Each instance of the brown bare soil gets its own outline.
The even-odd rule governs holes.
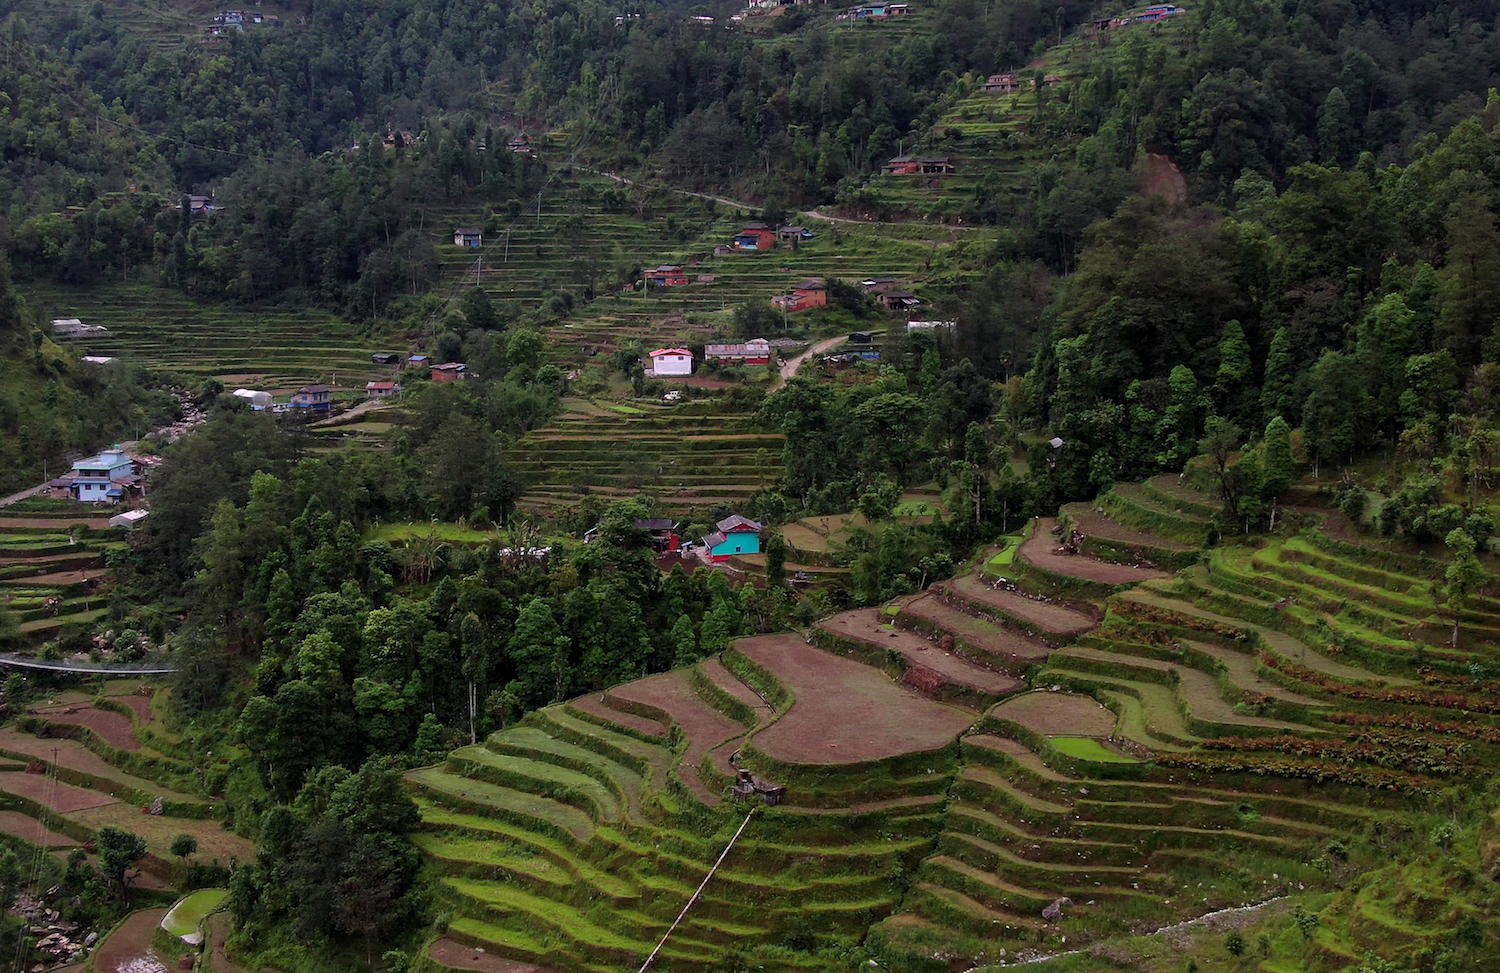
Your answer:
[[[480,973],[551,973],[551,968],[545,968],[500,957],[454,941],[445,937],[432,942],[428,951],[431,959],[446,968],[476,971]]]
[[[702,670],[715,685],[751,708],[759,720],[765,721],[774,716],[774,709],[753,690],[727,669],[717,657],[709,657],[701,663]]]
[[[976,649],[995,656],[1002,662],[1030,662],[1045,659],[1051,651],[1050,647],[1017,632],[994,625],[945,605],[929,594],[923,594],[903,606],[902,613],[922,619],[960,637]]]
[[[938,674],[944,682],[974,688],[987,693],[999,695],[1015,691],[1024,685],[1020,680],[980,667],[949,651],[944,650],[916,634],[902,629],[885,628],[880,610],[871,608],[841,613],[819,623],[819,627],[837,635],[900,653],[911,666],[921,666]]]
[[[79,841],[45,827],[37,819],[16,811],[0,811],[0,833],[4,833],[38,845],[51,848],[73,847],[79,845]]]
[[[109,518],[80,516],[75,518],[33,518],[9,516],[0,518],[0,528],[32,528],[65,531],[74,526],[81,524],[94,529],[109,529]]]
[[[12,583],[19,583],[27,585],[48,586],[66,586],[80,583],[91,578],[98,579],[104,575],[104,568],[99,568],[61,571],[20,578],[10,579]]]
[[[726,741],[744,733],[744,727],[708,705],[693,688],[688,670],[684,669],[652,676],[609,690],[610,695],[626,700],[647,704],[667,712],[688,738],[688,744],[679,761],[677,772],[705,803],[716,805],[722,801],[700,779],[697,770],[705,755]],[[720,769],[727,774],[734,773],[728,764],[728,752],[723,752],[720,756]]]
[[[1145,160],[1145,177],[1144,196],[1159,195],[1175,203],[1185,203],[1188,197],[1188,188],[1183,174],[1167,156],[1156,153],[1148,153]]]
[[[1186,551],[1191,549],[1190,545],[1160,535],[1139,530],[1122,524],[1098,512],[1090,503],[1072,503],[1064,508],[1083,534],[1096,536],[1122,544],[1156,548],[1174,551]]]
[[[1095,628],[1095,620],[1084,614],[1061,605],[1038,601],[1015,592],[992,588],[974,574],[959,577],[948,583],[950,590],[962,597],[1056,635],[1075,635]]]
[[[232,917],[226,909],[212,914],[205,919],[204,926],[208,951],[202,963],[202,969],[207,973],[244,973],[243,969],[229,956],[226,946],[226,941],[232,929]]]
[[[170,801],[195,802],[203,799],[167,790],[156,782],[133,776],[108,763],[77,741],[66,739],[42,739],[22,733],[13,727],[0,728],[0,750],[51,762],[56,750],[56,762],[61,767],[82,772],[109,781],[117,782],[122,786],[161,796]]]
[[[106,794],[57,781],[45,775],[20,772],[0,772],[0,791],[25,797],[59,813],[69,813],[84,809],[119,803],[117,799]]]
[[[755,735],[754,745],[774,759],[787,762],[819,764],[847,764],[933,750],[948,744],[973,721],[972,713],[930,700],[891,682],[879,670],[810,646],[795,636],[779,635],[740,640],[735,647],[772,673],[796,696],[793,706],[779,720]]]
[[[656,737],[665,738],[668,729],[656,721],[612,708],[592,694],[569,701],[567,705],[576,710],[630,729]]]
[[[1116,716],[1093,698],[1076,694],[1037,691],[1010,698],[990,709],[989,716],[1010,720],[1041,734],[1048,735],[1086,737],[1109,737],[1116,726]]]
[[[107,697],[114,702],[130,707],[135,713],[138,722],[142,724],[150,722],[153,714],[152,703],[152,697],[135,693],[131,694]]]
[[[1060,548],[1059,541],[1050,531],[1057,522],[1055,518],[1044,518],[1038,521],[1035,532],[1021,547],[1019,556],[1036,567],[1062,575],[1112,585],[1126,584],[1156,578],[1169,577],[1168,573],[1151,568],[1099,561],[1083,555],[1071,554]]]
[[[105,825],[113,825],[136,833],[146,840],[149,852],[164,860],[171,861],[170,846],[176,835],[190,833],[198,840],[199,848],[193,860],[204,863],[218,862],[227,866],[233,857],[244,863],[253,861],[256,853],[252,842],[223,828],[219,820],[150,815],[133,805],[115,803],[84,809],[69,814],[70,818],[94,831]]]
[[[152,946],[153,934],[168,910],[161,908],[138,911],[129,916],[102,941],[93,958],[94,967],[97,973],[165,973],[170,965],[175,966],[176,955],[163,960]],[[191,951],[185,947],[183,952]]]
[[[53,723],[84,726],[89,728],[108,744],[121,750],[140,750],[141,746],[129,718],[115,711],[98,709],[90,705],[62,705],[53,707],[33,708],[30,713]]]

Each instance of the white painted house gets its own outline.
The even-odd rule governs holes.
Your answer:
[[[123,450],[116,448],[106,450],[95,456],[75,462],[72,468],[72,485],[76,499],[88,502],[115,502],[123,497],[126,482],[132,480],[135,474],[133,461]]]
[[[693,354],[686,348],[662,348],[654,350],[649,353],[652,360],[652,371],[655,376],[685,376],[693,374]]]

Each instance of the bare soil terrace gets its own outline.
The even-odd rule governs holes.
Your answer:
[[[1111,585],[1127,584],[1157,578],[1170,577],[1169,573],[1151,568],[1101,561],[1079,554],[1070,554],[1060,550],[1057,540],[1050,531],[1057,522],[1055,518],[1044,518],[1039,521],[1033,535],[1024,542],[1019,552],[1020,557],[1038,568],[1058,574]]]
[[[995,695],[1013,692],[1025,685],[1022,681],[968,662],[963,657],[944,650],[916,634],[902,629],[893,629],[885,626],[879,608],[843,612],[819,623],[819,627],[837,635],[900,653],[910,665],[926,667],[938,673],[946,682],[974,688]]]
[[[1116,723],[1116,715],[1092,698],[1076,694],[1037,691],[1010,698],[991,708],[989,716],[1010,720],[1043,735],[1062,735],[1080,737],[1108,737],[1113,733]]]
[[[964,598],[1033,625],[1051,634],[1065,636],[1075,635],[1093,629],[1097,623],[1093,618],[1062,605],[1039,601],[1014,592],[990,587],[975,575],[964,575],[948,583],[949,589]]]
[[[115,711],[98,709],[90,705],[65,704],[56,706],[33,708],[30,713],[49,722],[87,727],[112,747],[125,750],[141,750],[141,744],[135,735],[133,725],[128,717]]]
[[[935,702],[897,685],[876,669],[808,645],[796,636],[779,635],[739,640],[738,650],[774,674],[796,697],[792,707],[777,721],[754,735],[754,746],[775,760],[791,763],[818,764],[849,764],[935,750],[948,744],[974,721],[973,713]]]

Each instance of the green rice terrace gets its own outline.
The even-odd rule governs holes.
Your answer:
[[[425,821],[419,838],[451,919],[427,953],[433,967],[472,968],[480,957],[509,959],[517,970],[636,970],[693,901],[658,953],[655,969],[840,969],[840,947],[862,942],[884,969],[949,971],[1077,948],[1065,969],[1182,969],[1180,956],[1156,966],[1148,933],[1210,913],[1248,905],[1265,923],[1257,970],[1350,970],[1366,958],[1448,950],[1470,969],[1488,969],[1468,944],[1499,933],[1491,888],[1462,882],[1495,864],[1496,843],[1453,842],[1404,869],[1388,865],[1390,843],[1442,827],[1421,800],[1492,760],[1500,735],[1494,680],[1472,666],[1500,633],[1500,601],[1480,596],[1462,616],[1462,650],[1443,645],[1452,622],[1434,618],[1430,593],[1442,565],[1351,534],[1312,528],[1259,547],[1201,548],[1212,500],[1167,478],[1120,488],[983,553],[972,570],[888,606],[834,614],[805,633],[743,638],[719,657],[550,707],[407,778]],[[789,560],[809,556],[844,524],[788,528]],[[779,804],[735,795],[741,771],[760,789],[786,788]],[[1347,879],[1386,864],[1377,883]]]
[[[109,334],[68,342],[76,354],[115,356],[139,365],[193,376],[217,378],[231,388],[242,384],[284,395],[309,382],[320,381],[363,395],[366,380],[389,378],[389,369],[371,363],[372,352],[402,350],[407,346],[406,338],[374,338],[326,311],[302,309],[250,308],[197,302],[175,290],[144,285],[115,285],[71,289],[33,283],[23,288],[29,301],[45,318],[72,317],[107,328]]]
[[[520,438],[509,452],[514,470],[527,486],[523,504],[539,509],[569,505],[588,492],[609,498],[638,496],[644,489],[655,493],[666,510],[683,515],[721,505],[736,505],[777,480],[782,460],[783,436],[758,430],[750,413],[720,412],[713,401],[628,405],[572,398],[563,400],[563,412],[549,424]]]
[[[39,643],[68,629],[88,627],[107,613],[107,573],[104,560],[109,549],[123,545],[123,531],[109,528],[108,518],[85,504],[69,499],[34,498],[0,509],[0,602],[13,614],[26,641]]]

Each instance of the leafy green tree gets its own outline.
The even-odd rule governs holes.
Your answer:
[[[1475,540],[1466,530],[1455,528],[1447,533],[1445,543],[1454,558],[1445,570],[1445,587],[1446,603],[1453,615],[1453,628],[1450,644],[1456,649],[1459,644],[1461,616],[1468,606],[1472,593],[1483,583],[1484,571],[1475,553],[1476,545]]]
[[[768,533],[765,551],[767,588],[779,588],[785,585],[786,581],[785,565],[787,549],[783,535],[779,529],[772,528]]]
[[[697,639],[692,621],[686,614],[681,614],[675,621],[668,637],[674,650],[673,669],[695,664],[703,657],[699,650]]]
[[[1439,328],[1444,346],[1460,367],[1471,367],[1479,362],[1482,342],[1489,336],[1500,317],[1500,232],[1497,228],[1489,194],[1465,193],[1451,204],[1445,223],[1447,238],[1446,260],[1441,273],[1441,313]]]
[[[174,856],[179,858],[184,868],[186,867],[186,860],[196,854],[198,847],[198,839],[190,833],[180,833],[174,838],[170,847],[170,853]]]
[[[146,841],[138,835],[112,825],[104,825],[95,833],[95,847],[100,859],[100,874],[109,893],[118,900],[124,901],[128,895],[129,885],[128,870],[137,864],[148,852]]]
[[[507,644],[507,653],[515,669],[517,681],[521,684],[519,695],[523,704],[529,708],[541,705],[561,697],[566,682],[569,641],[558,625],[548,602],[541,598],[532,598],[521,609]]]
[[[1261,395],[1261,409],[1266,416],[1281,416],[1293,422],[1297,416],[1292,411],[1292,391],[1296,369],[1293,353],[1291,333],[1286,327],[1277,329],[1273,335],[1266,359]]]
[[[1219,362],[1214,385],[1215,396],[1223,414],[1239,423],[1248,423],[1254,421],[1252,394],[1252,367],[1249,344],[1239,320],[1231,320],[1225,325],[1218,347]]]
[[[1267,495],[1273,499],[1279,497],[1291,484],[1295,478],[1295,460],[1292,447],[1291,430],[1285,419],[1277,414],[1267,426],[1264,438],[1264,483]]]

